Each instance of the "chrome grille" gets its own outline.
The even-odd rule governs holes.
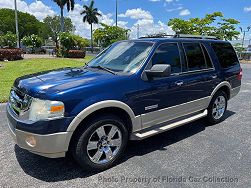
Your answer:
[[[15,88],[12,88],[11,93],[10,91],[9,103],[11,108],[16,115],[19,116],[25,112],[29,110],[30,102],[31,104],[32,99],[31,97],[25,94],[24,94]]]

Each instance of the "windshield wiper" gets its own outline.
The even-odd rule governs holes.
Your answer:
[[[115,75],[116,75],[116,73],[110,69],[109,68],[98,65],[99,66],[87,66],[91,68],[95,68],[99,69],[104,70]]]

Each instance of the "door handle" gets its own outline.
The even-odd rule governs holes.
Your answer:
[[[178,86],[181,86],[185,83],[182,81],[178,81],[174,83]]]
[[[211,75],[211,77],[212,79],[216,79],[217,77],[217,75]]]

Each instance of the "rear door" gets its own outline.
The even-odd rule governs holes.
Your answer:
[[[210,101],[211,89],[213,89],[217,83],[217,76],[218,78],[217,72],[213,65],[210,57],[206,48],[202,43],[198,42],[183,42],[181,44],[185,61],[184,65],[182,69],[182,73],[180,76],[180,80],[184,83],[181,87],[184,93],[184,97],[188,103],[181,105],[183,106],[180,112],[184,115],[206,109],[208,106]]]

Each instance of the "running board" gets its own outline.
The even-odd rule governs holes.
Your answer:
[[[129,138],[132,140],[141,140],[149,137],[172,129],[188,123],[192,122],[201,118],[207,116],[208,112],[209,111],[205,110],[203,112],[190,117],[173,123],[156,128],[155,126],[152,130],[150,130],[148,129],[147,131],[143,132],[145,130],[138,132],[132,133],[131,137]]]

